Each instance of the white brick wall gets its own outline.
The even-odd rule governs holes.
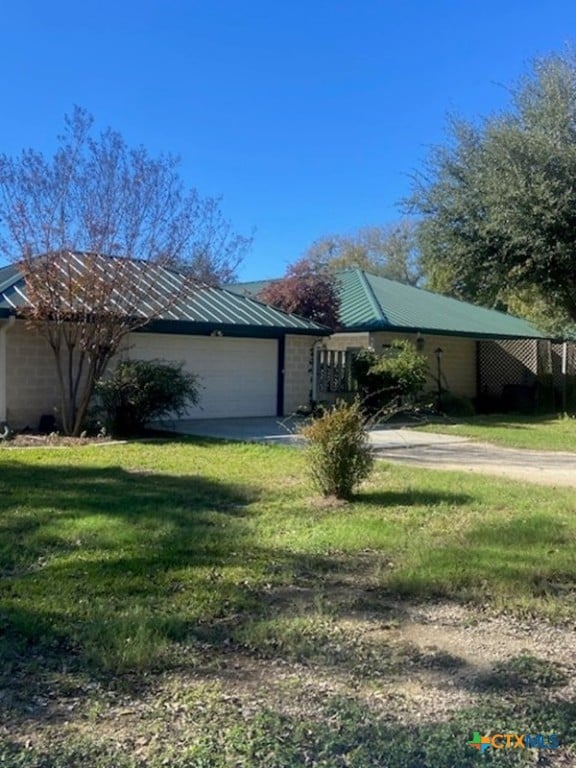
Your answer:
[[[317,339],[310,336],[286,335],[285,360],[284,397],[284,414],[288,415],[296,410],[300,405],[308,405],[310,401],[312,382],[311,359],[311,350]]]
[[[7,420],[11,427],[19,429],[26,427],[37,428],[41,415],[47,413],[54,414],[59,407],[60,397],[53,353],[45,339],[34,332],[26,328],[24,321],[17,321],[6,333],[6,412]]]
[[[323,342],[329,350],[346,350],[350,348],[364,348],[369,346],[370,340],[370,334],[367,332],[363,332],[359,333],[338,333],[323,340]]]
[[[58,412],[60,397],[52,351],[46,341],[36,333],[27,329],[23,321],[18,321],[6,332],[6,384],[7,420],[13,428],[37,427],[41,414]],[[394,338],[402,338],[401,334],[374,333],[338,334],[318,339],[308,336],[286,335],[284,397],[284,414],[291,414],[298,406],[309,404],[312,384],[311,359],[311,348],[318,341],[331,349],[342,349],[373,345],[377,352]],[[443,378],[449,390],[457,394],[474,397],[476,393],[476,344],[474,340],[464,338],[426,335],[424,353],[428,356],[431,372],[436,373],[436,359],[433,351],[438,347],[443,348],[442,365]],[[415,333],[403,337],[415,340]],[[430,389],[436,385],[431,377]]]
[[[27,426],[37,429],[41,414],[57,414],[60,408],[60,395],[53,353],[45,339],[27,327],[23,321],[18,321],[6,332],[6,416],[9,423],[14,429],[21,429]],[[284,397],[284,414],[295,412],[298,406],[309,404],[311,389],[311,362],[310,351],[316,340],[311,336],[290,335],[286,336]],[[125,351],[117,357],[126,355]]]

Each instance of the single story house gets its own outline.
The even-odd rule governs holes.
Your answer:
[[[542,347],[551,345],[548,337],[526,320],[387,279],[356,268],[339,271],[335,276],[340,297],[340,329],[322,342],[325,352],[320,354],[320,361],[316,368],[320,378],[315,387],[319,399],[330,393],[330,385],[322,381],[322,361],[338,365],[356,349],[369,347],[380,353],[394,339],[410,339],[428,359],[431,374],[430,389],[438,386],[438,365],[442,388],[460,396],[476,398],[484,394],[500,396],[504,387],[527,385],[543,370]],[[244,296],[257,296],[267,283],[262,281],[234,285],[229,288]]]
[[[249,297],[201,284],[188,289],[174,301],[166,301],[161,311],[152,310],[149,323],[128,335],[119,356],[135,359],[158,359],[183,362],[187,370],[200,376],[201,402],[185,415],[189,418],[252,417],[289,414],[310,398],[310,356],[312,347],[330,333],[327,329],[305,319],[280,311]],[[28,301],[25,278],[16,266],[0,267],[0,423],[7,422],[12,428],[37,427],[42,414],[58,414],[59,392],[53,354],[46,340],[29,326],[24,316]],[[149,307],[155,297],[182,288],[184,277],[176,271],[147,265],[146,278],[151,284],[144,303]],[[82,269],[82,254],[70,253],[70,258]],[[137,280],[138,262],[133,263]],[[149,311],[143,306],[142,313]]]

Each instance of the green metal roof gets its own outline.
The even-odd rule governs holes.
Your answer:
[[[544,334],[527,321],[501,312],[485,308],[400,283],[356,269],[341,271],[338,276],[341,298],[341,322],[345,329],[362,331],[384,330],[435,333],[446,335],[471,336],[478,338],[547,338]]]
[[[138,287],[139,305],[135,311],[131,301],[119,293],[108,299],[111,311],[123,310],[150,319],[150,330],[178,333],[205,333],[215,330],[238,335],[276,335],[283,333],[326,335],[329,330],[311,321],[282,311],[251,298],[227,290],[193,282],[179,271],[142,262],[91,256],[89,266],[85,254],[68,253],[62,262],[63,282],[69,277],[70,269],[81,279],[88,269],[101,272],[103,281],[110,278],[114,269],[122,269],[122,285]],[[16,314],[28,305],[24,275],[13,267],[0,269],[0,315]],[[68,301],[67,294],[63,292],[63,302]]]
[[[0,267],[0,292],[6,287],[10,285],[19,274],[18,268],[13,265],[7,265],[9,266]]]
[[[336,276],[341,300],[340,317],[342,331],[384,331],[429,333],[480,338],[549,338],[528,321],[500,312],[403,284],[355,268],[338,272]],[[228,287],[240,295],[255,296],[271,281],[258,281],[249,283],[241,283]]]

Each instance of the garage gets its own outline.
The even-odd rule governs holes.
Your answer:
[[[130,336],[129,356],[135,359],[160,359],[184,363],[187,370],[200,376],[201,399],[198,407],[192,407],[185,416],[189,418],[218,418],[274,416],[277,411],[278,383],[278,339],[241,338],[210,336],[206,337],[149,333],[135,333]]]
[[[130,314],[126,314],[120,297],[110,326],[121,339],[121,347],[113,346],[114,360],[126,358],[150,360],[157,359],[183,363],[186,369],[199,377],[201,402],[182,417],[194,419],[273,417],[289,412],[308,399],[310,390],[310,349],[315,340],[330,334],[330,330],[311,321],[282,311],[246,296],[220,288],[190,281],[190,276],[143,262],[133,261],[134,279],[143,293],[140,306],[130,307]],[[0,270],[0,423],[7,421],[14,430],[38,423],[42,414],[57,413],[60,406],[60,387],[52,353],[44,337],[25,321],[28,302],[25,277],[15,266]],[[69,260],[76,270],[88,269],[82,253],[55,254],[55,266],[67,273]],[[124,261],[102,257],[101,272],[113,281],[116,265]],[[79,319],[72,315],[71,322],[90,323],[83,304]]]

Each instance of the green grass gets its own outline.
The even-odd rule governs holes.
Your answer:
[[[521,415],[501,415],[478,416],[464,419],[456,419],[452,421],[431,424],[415,428],[419,431],[434,432],[468,437],[474,440],[512,448],[546,451],[576,452],[576,418],[569,416],[522,416]]]
[[[479,711],[465,711],[449,722],[398,723],[363,705],[359,689],[423,664],[412,648],[388,645],[376,636],[355,631],[349,616],[387,620],[387,602],[451,599],[520,615],[562,621],[576,619],[576,502],[570,489],[529,488],[475,475],[426,471],[380,464],[354,504],[319,503],[305,480],[304,454],[288,448],[182,440],[75,449],[0,450],[0,711],[0,764],[12,768],[75,766],[209,766],[214,768],[318,765],[327,767],[384,765],[393,768],[481,765],[466,743],[472,732],[488,723],[558,729],[574,738],[575,708],[546,699],[486,697]],[[305,719],[262,700],[243,710],[224,682],[237,657],[256,665],[298,664],[327,676],[348,676],[356,687],[317,699],[317,718]],[[134,734],[120,731],[122,720],[103,728],[112,703],[139,712]],[[531,680],[551,680],[562,673],[529,660]],[[288,678],[279,700],[295,695]],[[517,764],[512,753],[499,757],[499,764]],[[175,690],[166,695],[167,680],[178,680]],[[139,751],[137,738],[148,739],[146,750]]]
[[[573,733],[574,707],[554,703],[544,710],[527,702],[520,711],[513,712],[505,701],[495,707],[487,707],[457,715],[451,723],[398,726],[385,718],[375,719],[358,703],[346,698],[334,697],[324,711],[324,722],[303,720],[296,716],[280,714],[265,707],[248,717],[222,694],[202,703],[194,712],[195,718],[199,713],[202,732],[193,744],[179,743],[146,761],[114,744],[105,744],[90,738],[70,739],[50,751],[34,748],[23,751],[10,746],[0,749],[0,764],[14,768],[84,768],[88,765],[95,768],[159,768],[166,766],[173,768],[302,768],[307,765],[328,768],[468,768],[487,765],[507,766],[552,765],[523,750],[490,750],[481,756],[469,747],[471,723],[495,722],[505,724],[504,732],[554,732],[560,723],[563,733]],[[220,726],[224,710],[228,725],[214,728],[214,719]]]

